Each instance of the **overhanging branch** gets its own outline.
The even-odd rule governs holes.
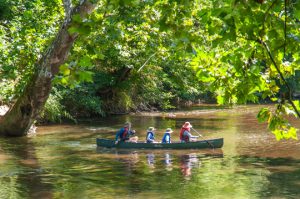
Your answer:
[[[72,8],[72,1],[70,0],[63,0],[63,3],[65,11],[65,17],[69,16],[71,14]]]
[[[263,40],[259,40],[258,38],[258,42],[263,45],[266,50],[271,61],[274,65],[276,69],[276,70],[280,76],[280,78],[284,83],[284,84],[288,90],[289,95],[288,96],[288,100],[289,102],[292,106],[296,113],[299,118],[300,118],[300,114],[295,105],[292,99],[292,91],[288,83],[280,70],[279,66],[277,64],[274,59],[270,50],[267,44]]]

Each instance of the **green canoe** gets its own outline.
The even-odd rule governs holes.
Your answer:
[[[114,140],[104,139],[98,138],[96,139],[97,145],[98,147],[119,148],[125,148],[130,149],[128,148],[143,149],[195,149],[216,148],[221,148],[223,145],[223,138],[212,139],[208,140],[203,140],[194,142],[184,143],[176,142],[167,144],[165,143],[151,143],[139,142],[135,143],[131,142],[120,142],[117,144],[115,144]]]

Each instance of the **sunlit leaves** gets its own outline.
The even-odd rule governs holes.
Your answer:
[[[261,109],[257,116],[259,122],[264,122],[268,120],[271,114],[270,110],[268,108],[264,108],[262,109]]]
[[[87,67],[85,68],[90,69],[94,66],[92,62],[90,57],[88,56],[83,56],[80,60],[79,65],[82,66]]]
[[[187,65],[190,58],[185,56],[195,51],[191,45],[191,41],[197,38],[199,29],[194,27],[195,19],[190,16],[198,14],[194,6],[199,6],[193,1],[187,3],[170,1],[109,1],[107,2],[102,2],[95,12],[88,19],[91,25],[91,33],[86,37],[82,37],[77,40],[70,57],[68,67],[73,68],[73,62],[87,70],[92,69],[95,74],[94,85],[84,84],[97,89],[97,93],[103,93],[102,90],[113,90],[116,99],[111,99],[102,105],[106,107],[109,103],[118,102],[121,106],[130,106],[135,109],[137,105],[144,107],[152,105],[163,109],[172,108],[170,101],[178,96],[186,100],[194,99],[202,91],[201,86],[194,75],[196,73]],[[135,100],[130,103],[120,103],[123,99],[116,96],[124,90],[129,91],[127,94]],[[71,73],[67,76],[63,76],[63,70],[58,78],[65,85],[70,85],[66,82],[72,82],[71,76],[75,74],[71,68]],[[81,23],[79,18],[75,16],[73,19],[74,23]],[[130,68],[130,74],[123,73]],[[77,32],[75,25],[75,29],[70,31]],[[108,108],[113,108],[110,104]],[[118,105],[113,106],[117,109]]]
[[[65,76],[70,75],[70,70],[67,64],[64,64],[60,66],[60,72]]]
[[[78,77],[78,81],[81,82],[92,82],[93,80],[93,72],[87,71],[80,71],[78,72],[77,73]]]
[[[93,72],[92,72],[87,69],[91,69],[95,66],[92,63],[90,58],[86,56],[83,56],[79,62],[80,63],[74,62],[69,63],[71,64],[64,64],[60,66],[60,71],[53,81],[53,83],[62,85],[67,86],[71,88],[76,88],[74,87],[79,86],[80,83],[88,82],[92,82],[93,80]]]
[[[125,90],[130,90],[124,97],[125,101],[123,105],[134,108],[136,102],[146,106],[151,103],[164,108],[171,107],[170,100],[176,96],[189,100],[201,92],[214,92],[219,104],[229,104],[253,102],[257,102],[262,99],[270,99],[281,104],[275,112],[264,110],[258,114],[259,121],[268,121],[269,127],[280,138],[294,137],[295,130],[288,125],[285,115],[297,115],[292,107],[282,98],[291,95],[287,90],[283,78],[296,82],[295,75],[300,68],[299,1],[265,1],[261,5],[255,1],[212,0],[182,1],[161,0],[149,1],[129,1],[113,0],[111,1],[100,1],[95,12],[91,16],[84,20],[78,15],[73,16],[71,26],[68,30],[70,34],[83,36],[75,44],[67,63],[60,67],[60,74],[52,81],[73,88],[79,87],[81,82],[91,82],[94,73],[97,92],[101,93],[102,89],[113,92],[117,96],[122,96]],[[23,85],[33,73],[34,65],[48,45],[57,31],[63,16],[61,1],[45,1],[36,0],[23,3],[23,1],[10,1],[10,10],[14,15],[5,14],[1,13],[0,34],[0,41],[1,65],[1,75],[3,82],[12,83],[23,83],[14,90],[21,91]],[[281,131],[286,131],[290,136],[279,136]],[[267,52],[263,43],[269,47],[271,52]],[[287,9],[285,14],[284,2],[287,2]],[[191,71],[190,65],[197,71]],[[130,98],[139,98],[134,102]],[[194,79],[196,73],[199,81]]]
[[[233,4],[227,3],[230,1],[211,1],[211,5],[207,4],[200,12],[203,17],[198,20],[204,22],[206,31],[202,33],[205,43],[193,45],[197,48],[197,53],[191,64],[197,71],[199,80],[207,84],[209,90],[217,93],[217,100],[219,104],[245,103],[249,101],[256,102],[260,99],[270,99],[276,102],[280,101],[282,96],[286,97],[290,95],[283,77],[289,79],[289,82],[297,82],[295,75],[298,68],[299,70],[299,27],[299,18],[296,13],[295,9],[299,4],[298,2],[277,1],[266,1],[262,4],[259,4],[254,1],[233,1]],[[285,115],[297,116],[295,110],[286,102],[273,114],[269,111],[264,110],[258,114],[259,120],[267,120],[269,123],[269,128],[273,131],[280,129],[293,134],[294,130],[290,130],[287,119],[285,119]],[[291,92],[298,88],[294,86]],[[287,7],[286,12],[284,7],[285,3]],[[264,46],[261,41],[266,42]],[[284,139],[290,136],[283,136]]]
[[[275,136],[277,140],[284,139],[290,139],[290,138],[294,139],[298,139],[297,134],[297,129],[291,126],[291,125],[285,117],[285,115],[295,115],[295,113],[291,106],[288,104],[279,104],[275,106],[275,110],[273,111],[268,108],[262,108],[258,114],[257,117],[259,122],[266,122],[268,123],[268,127],[272,132]]]
[[[44,50],[51,41],[55,34],[58,28],[58,25],[63,15],[63,9],[61,9],[61,0],[46,1],[34,0],[32,1],[6,1],[9,5],[9,10],[10,14],[0,19],[0,55],[0,64],[2,68],[0,74],[1,81],[5,82],[9,87],[13,88],[11,93],[5,93],[0,92],[0,95],[7,95],[9,96],[2,97],[9,99],[13,96],[18,96],[23,89],[27,82],[32,76],[36,62],[41,57]]]
[[[68,30],[70,34],[74,34],[76,33],[87,36],[91,31],[93,24],[94,26],[93,22],[90,21],[85,19],[83,20],[79,14],[72,16],[72,24],[70,28]]]
[[[275,136],[277,140],[288,139],[293,139],[297,140],[298,139],[297,136],[297,132],[298,130],[296,128],[292,127],[287,127],[283,129],[276,129],[273,131],[272,132]]]

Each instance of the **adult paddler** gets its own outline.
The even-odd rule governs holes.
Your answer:
[[[135,134],[135,130],[131,130],[131,124],[130,122],[126,122],[122,128],[116,133],[115,141],[115,145],[116,144],[120,141],[126,142],[124,141],[133,142],[137,142],[138,138],[137,136],[131,137]]]
[[[190,132],[190,131],[192,127],[193,126],[189,123],[191,122],[185,122],[180,131],[180,141],[184,143],[193,141],[197,141],[195,140],[200,136],[193,136]]]

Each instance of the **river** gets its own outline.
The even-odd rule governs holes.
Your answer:
[[[83,123],[79,125],[55,125],[38,127],[36,134],[21,138],[0,138],[0,198],[10,198],[15,199],[22,198],[61,198],[74,199],[97,198],[101,199],[118,198],[135,199],[148,198],[190,198],[236,199],[275,198],[300,198],[300,142],[295,140],[276,141],[274,136],[270,133],[265,124],[259,124],[255,116],[261,106],[240,106],[232,109],[217,109],[216,107],[196,108],[186,111],[167,113],[153,113],[116,116]],[[169,127],[173,128],[172,140],[178,140],[179,129],[186,120],[206,138],[224,137],[224,145],[222,149],[193,150],[122,150],[97,148],[95,141],[96,137],[107,138],[114,138],[116,132],[125,121],[130,121],[140,139],[144,141],[147,127],[152,126],[157,128],[156,138],[160,140],[165,129]],[[300,121],[292,122],[296,127],[300,128]]]

